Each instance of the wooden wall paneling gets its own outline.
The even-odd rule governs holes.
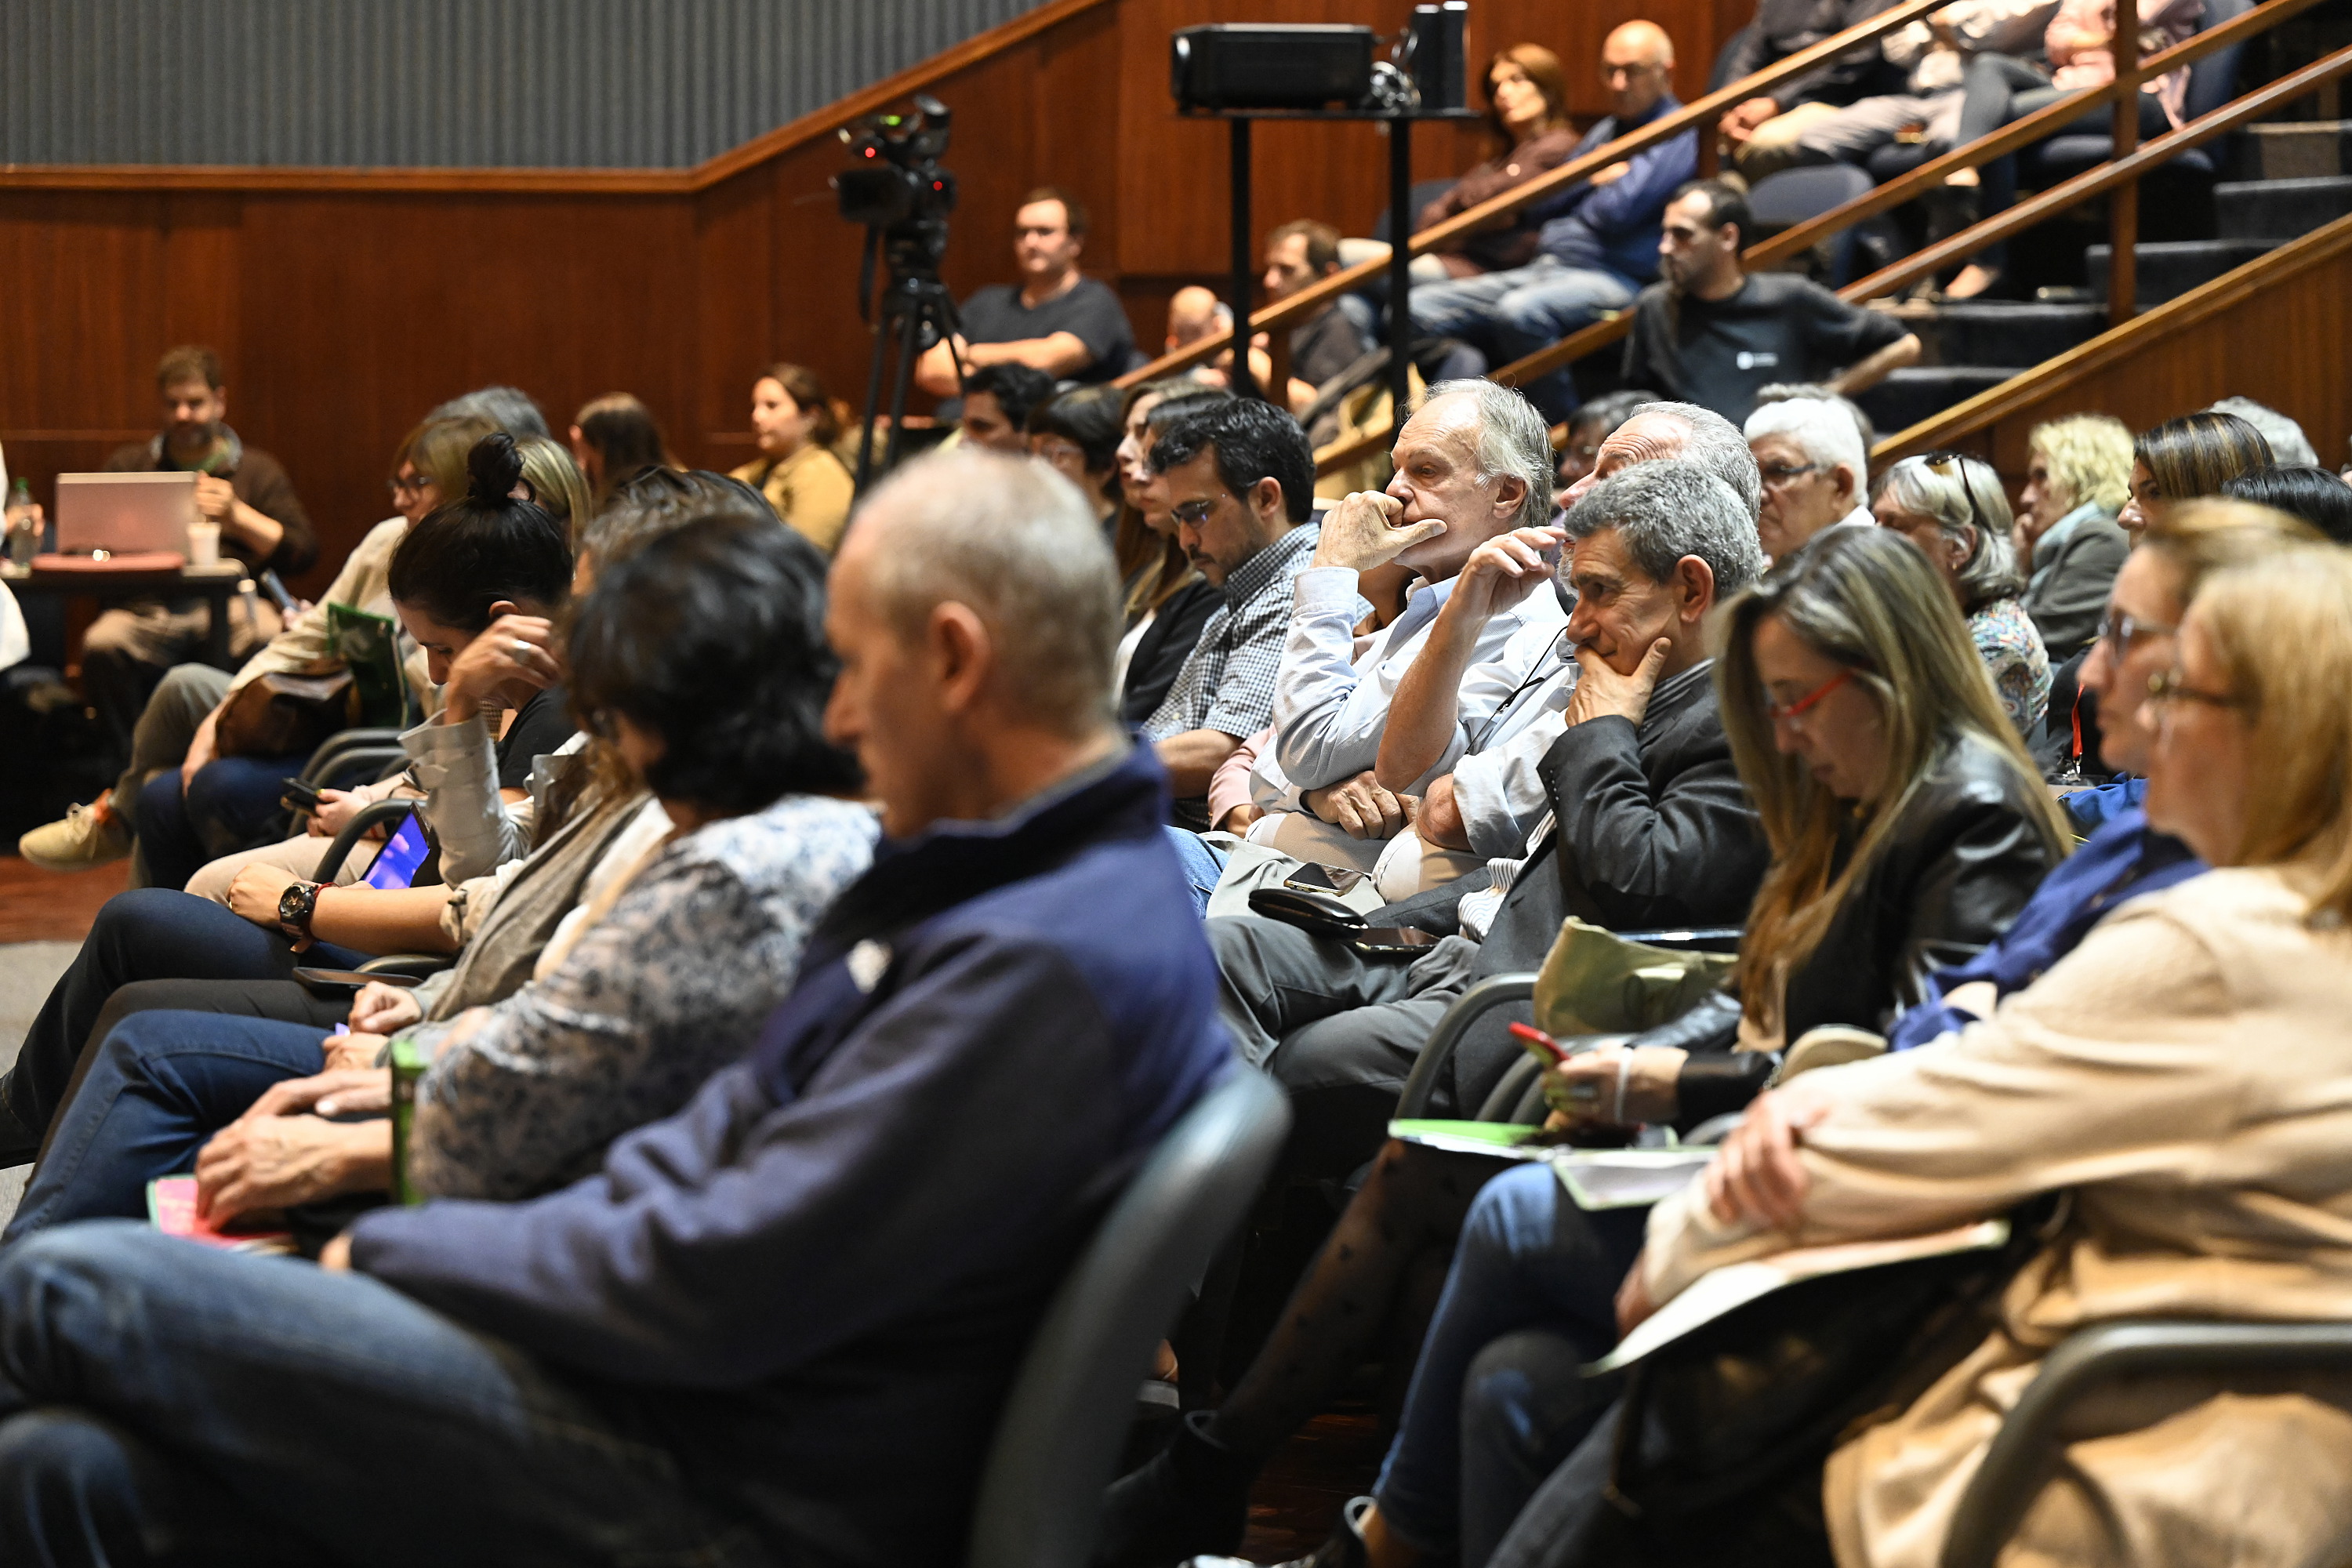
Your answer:
[[[245,363],[268,388],[248,434],[285,459],[321,535],[321,563],[305,583],[319,587],[356,539],[389,511],[383,481],[397,438],[437,402],[488,382],[516,383],[540,400],[559,435],[581,402],[605,391],[629,389],[644,398],[670,429],[695,407],[697,367],[690,207],[682,197],[373,198],[338,195],[314,199],[271,195],[247,207]]]
[[[674,449],[687,461],[725,471],[750,459],[756,453],[749,420],[750,387],[761,367],[780,357],[776,348],[775,300],[769,281],[777,274],[773,183],[753,171],[698,195],[693,207],[695,261],[692,289],[701,373],[670,435]]]

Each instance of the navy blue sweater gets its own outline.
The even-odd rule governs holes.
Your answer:
[[[682,1112],[616,1141],[598,1174],[528,1204],[448,1202],[370,1213],[353,1231],[353,1266],[572,1374],[626,1426],[672,1449],[696,1489],[792,1563],[896,1563],[960,1560],[976,1479],[1003,1394],[1046,1302],[1091,1226],[1160,1136],[1230,1068],[1231,1046],[1215,1016],[1216,973],[1163,830],[1166,781],[1150,748],[1142,748],[995,823],[950,824],[882,849],[812,937],[797,984],[745,1061],[716,1076]]]

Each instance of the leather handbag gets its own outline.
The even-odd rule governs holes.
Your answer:
[[[215,743],[216,755],[275,757],[308,755],[328,738],[358,721],[360,696],[352,673],[341,668],[320,674],[265,673],[239,688],[229,698],[215,724]]]

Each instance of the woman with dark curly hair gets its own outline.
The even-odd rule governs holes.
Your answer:
[[[431,1065],[420,1083],[405,1175],[414,1192],[513,1200],[546,1191],[592,1168],[614,1136],[680,1107],[706,1077],[740,1053],[788,988],[814,918],[867,865],[877,831],[871,811],[848,796],[860,784],[854,760],[823,739],[822,721],[837,664],[823,640],[824,563],[813,545],[773,521],[751,491],[604,568],[573,619],[568,659],[574,708],[661,803],[672,829],[639,859],[591,879],[583,903],[539,953],[529,983],[502,1000],[402,1031]],[[324,1120],[388,1108],[389,1079],[371,1036],[320,1040],[317,1027],[223,1015],[155,1011],[129,1017],[106,1038],[7,1237],[78,1217],[142,1213],[147,1181],[194,1164],[202,1204],[215,1223],[343,1194],[383,1192],[394,1178],[389,1122]]]

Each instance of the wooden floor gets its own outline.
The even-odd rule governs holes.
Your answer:
[[[1281,1563],[1310,1555],[1332,1531],[1348,1499],[1370,1492],[1383,1456],[1377,1415],[1369,1409],[1328,1413],[1313,1420],[1276,1454],[1253,1493],[1249,1530],[1240,1555],[1257,1563]]]
[[[128,885],[129,861],[125,859],[89,871],[63,874],[42,871],[12,854],[0,858],[0,943],[37,941],[79,941],[88,934],[100,906]]]

